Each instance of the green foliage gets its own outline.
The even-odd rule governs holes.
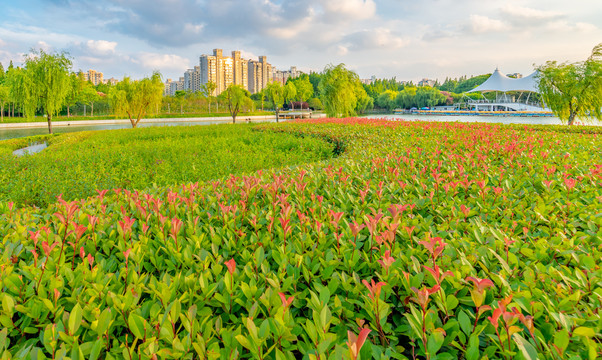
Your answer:
[[[584,119],[595,119],[602,120],[602,43],[594,48],[591,55],[586,61],[577,63],[558,63],[554,61],[549,61],[545,64],[538,67],[539,90],[546,105],[550,107],[556,116],[572,126],[577,117]]]
[[[323,106],[319,98],[310,98],[308,102],[309,107],[314,109],[317,110],[322,110],[323,108]]]
[[[123,77],[125,78],[110,90],[109,97],[115,114],[120,115],[124,115],[128,117],[134,129],[146,113],[153,109],[161,103],[164,86],[162,82],[160,73],[154,72],[150,78],[145,78],[141,80],[133,81],[128,77]]]
[[[66,53],[47,53],[42,50],[37,51],[33,51],[25,58],[25,67],[22,78],[16,85],[19,89],[20,98],[23,103],[25,114],[28,118],[34,117],[37,110],[41,110],[47,117],[49,133],[52,133],[52,116],[57,115],[66,103],[70,88],[70,80],[69,71],[72,64]]]
[[[484,75],[473,76],[469,78],[465,76],[461,77],[457,79],[446,78],[443,84],[435,87],[442,91],[445,91],[458,94],[461,94],[470,90],[471,90],[480,85],[488,79],[492,74],[482,74]]]
[[[262,125],[258,138],[290,135],[303,142],[320,137],[346,149],[340,157],[293,168],[264,170],[255,174],[237,175],[192,184],[174,179],[173,186],[103,192],[91,198],[36,208],[0,203],[0,357],[11,358],[228,359],[318,359],[595,359],[601,351],[600,335],[602,220],[600,216],[602,161],[600,129],[589,127],[506,126],[486,124],[412,122],[357,119],[322,119]],[[96,150],[112,138],[125,145],[148,129],[106,133],[97,143],[81,143]],[[169,151],[154,140],[144,146],[149,155]],[[211,128],[218,133],[238,128],[229,125]],[[239,143],[218,154],[227,159]],[[162,174],[180,173],[175,168],[157,169]],[[85,166],[85,158],[71,162],[72,167]],[[145,175],[135,166],[130,179]],[[287,150],[286,142],[277,141],[275,145]],[[241,136],[237,133],[227,137],[229,142]],[[61,154],[70,159],[77,151]],[[164,133],[149,129],[157,138]],[[186,170],[187,158],[178,163]],[[230,162],[214,159],[222,166]]]
[[[230,84],[226,89],[221,95],[225,98],[230,113],[233,119],[233,123],[235,123],[237,114],[242,110],[245,109],[247,110],[252,109],[253,105],[249,92],[239,85]]]
[[[336,66],[330,65],[325,68],[324,73],[319,85],[320,93],[320,98],[328,115],[335,117],[343,117],[353,115],[369,106],[371,102],[359,79],[358,75],[354,72],[346,69],[344,64],[340,64]]]
[[[396,108],[396,99],[398,95],[398,91],[388,90],[383,91],[378,97],[376,101],[376,104],[381,108],[382,108],[386,109],[390,111]]]
[[[271,102],[274,108],[276,115],[276,119],[278,123],[280,109],[281,109],[284,103],[285,99],[285,94],[283,85],[279,81],[274,81],[267,86],[264,90],[265,95],[269,102]]]
[[[5,148],[10,151],[0,155],[0,201],[13,201],[41,206],[53,202],[60,193],[66,199],[82,198],[95,194],[96,189],[122,188],[129,189],[141,189],[157,185],[165,185],[219,178],[230,173],[237,174],[254,171],[262,168],[277,167],[326,158],[332,154],[332,147],[318,140],[304,140],[296,138],[292,135],[264,134],[252,130],[251,126],[205,125],[186,127],[155,127],[136,130],[119,130],[62,134],[54,138],[15,139],[0,142],[0,149]],[[17,158],[11,152],[37,141],[48,141],[50,147],[38,154]]]
[[[314,88],[307,76],[301,76],[293,81],[296,91],[296,98],[301,102],[306,101],[312,97],[314,93]]]

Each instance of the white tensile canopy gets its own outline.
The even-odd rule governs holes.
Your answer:
[[[484,92],[497,91],[501,92],[518,91],[538,92],[537,80],[536,77],[537,71],[526,77],[516,79],[508,77],[500,72],[498,68],[494,72],[484,83],[468,92]]]

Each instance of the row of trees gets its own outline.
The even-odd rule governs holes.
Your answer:
[[[135,82],[126,77],[114,87],[110,87],[108,95],[100,92],[90,83],[83,80],[81,76],[71,72],[72,62],[66,53],[48,53],[42,50],[37,51],[33,50],[30,54],[26,56],[23,67],[15,67],[11,65],[6,73],[0,67],[0,111],[3,121],[4,107],[8,102],[11,106],[11,113],[14,117],[15,109],[28,118],[32,118],[38,114],[44,115],[47,120],[49,133],[52,133],[52,118],[65,108],[70,114],[70,107],[78,102],[90,105],[93,113],[94,104],[99,98],[108,96],[112,108],[115,114],[128,116],[134,128],[149,109],[160,104],[163,90],[163,84],[159,73],[155,73],[150,77]]]
[[[52,118],[66,107],[69,115],[71,106],[78,102],[91,105],[93,115],[93,105],[101,96],[106,98],[115,114],[128,116],[133,128],[137,126],[144,115],[152,109],[158,110],[164,100],[162,95],[164,87],[160,73],[156,72],[150,77],[134,81],[127,77],[116,85],[106,89],[108,95],[99,91],[80,77],[70,71],[72,63],[65,53],[50,54],[43,51],[32,51],[25,59],[24,68],[10,66],[6,74],[0,63],[0,113],[3,117],[5,104],[9,104],[12,116],[17,108],[28,118],[40,113],[47,117],[49,133],[52,133]],[[215,98],[216,108],[220,102],[225,104],[234,121],[241,111],[250,110],[259,105],[274,109],[278,120],[280,110],[286,102],[294,109],[297,103],[300,107],[306,106],[306,101],[322,107],[329,116],[351,116],[376,106],[390,111],[395,108],[428,107],[444,104],[453,104],[461,95],[435,88],[399,84],[395,79],[375,81],[371,84],[363,84],[356,73],[347,69],[344,64],[328,65],[321,74],[314,73],[289,80],[285,85],[278,82],[270,83],[262,92],[252,95],[240,86],[231,85],[221,94]],[[602,44],[598,44],[587,61],[576,63],[565,63],[549,62],[539,67],[539,89],[543,99],[559,118],[573,124],[576,117],[602,118]],[[486,80],[486,75],[459,81],[447,79],[441,87],[457,88],[469,85],[473,88]],[[216,84],[209,83],[204,85],[202,94],[208,101],[210,110]],[[175,97],[187,98],[192,94],[178,92]]]

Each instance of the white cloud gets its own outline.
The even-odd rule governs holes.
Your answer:
[[[509,28],[508,24],[500,20],[489,18],[490,17],[474,14],[470,14],[470,27],[473,33],[479,33],[496,32],[508,30]]]
[[[336,18],[344,18],[349,21],[372,18],[376,12],[376,3],[372,0],[323,0],[322,4],[327,16],[333,16]]]
[[[518,18],[534,20],[546,20],[558,18],[563,16],[563,13],[558,11],[542,10],[520,6],[512,4],[507,4],[500,9],[505,14],[513,18]]]
[[[49,52],[51,49],[52,48],[51,45],[50,45],[44,41],[38,41],[36,45],[36,47],[46,52]]]
[[[186,23],[184,26],[184,30],[189,33],[200,34],[203,30],[205,26],[204,24],[198,24]]]
[[[341,56],[342,56],[346,55],[349,51],[348,48],[342,45],[338,45],[337,48],[337,54]]]
[[[583,33],[589,33],[594,32],[599,29],[594,25],[589,23],[579,22],[574,25],[570,24],[567,20],[560,20],[554,21],[547,24],[546,29],[557,32],[565,32],[563,33],[569,32],[574,33],[578,32]]]
[[[390,29],[384,28],[377,28],[375,29],[368,29],[350,34],[344,37],[344,39],[348,44],[348,49],[359,50],[369,50],[377,48],[385,48],[391,50],[398,49],[408,44],[408,40],[404,39],[393,33]]]
[[[181,70],[182,74],[186,69],[191,68],[189,59],[184,58],[180,56],[171,54],[166,54],[150,53],[146,52],[140,54],[136,57],[135,62],[140,64],[144,67],[151,70]]]
[[[115,53],[115,49],[117,45],[117,42],[108,41],[104,40],[88,40],[86,43],[86,50],[93,54],[103,56],[111,55]]]

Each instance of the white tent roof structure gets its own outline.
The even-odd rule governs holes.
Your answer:
[[[501,92],[518,91],[538,92],[537,80],[536,77],[537,71],[526,77],[516,79],[508,77],[500,72],[497,68],[493,73],[484,83],[468,92],[484,92],[497,91]]]

